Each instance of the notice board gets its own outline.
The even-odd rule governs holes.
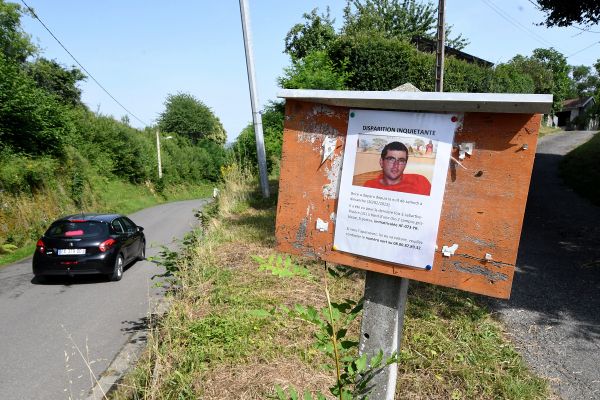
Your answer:
[[[461,117],[455,133],[447,171],[433,263],[430,269],[418,268],[336,250],[334,246],[334,235],[339,198],[338,199],[350,112],[360,107],[351,107],[287,98],[276,223],[277,248],[281,251],[302,256],[315,257],[326,261],[500,298],[508,298],[510,294],[540,123],[541,115],[533,112],[475,112],[467,110],[460,112],[461,106],[446,107],[449,117],[453,112]],[[419,104],[412,107],[418,110]]]

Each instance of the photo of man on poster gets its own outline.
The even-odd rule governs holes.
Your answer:
[[[393,141],[383,147],[379,161],[381,172],[378,177],[366,181],[363,185],[365,187],[402,192],[429,196],[431,189],[431,183],[425,176],[418,174],[404,173],[409,157],[409,150],[404,144],[398,141]]]

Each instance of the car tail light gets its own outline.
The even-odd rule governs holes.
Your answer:
[[[43,254],[45,250],[45,246],[44,242],[40,239],[39,239],[36,244],[37,250],[41,253]]]
[[[99,245],[99,249],[101,252],[105,252],[109,250],[116,242],[115,240],[111,238],[106,240]]]

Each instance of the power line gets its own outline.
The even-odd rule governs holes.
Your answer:
[[[592,33],[600,33],[600,31],[593,31],[588,28],[587,29],[575,26],[571,26],[571,28],[577,29],[581,31],[580,33],[585,33],[583,32]]]
[[[531,4],[535,6],[538,10],[542,10],[541,9],[540,5],[532,0],[528,0]]]
[[[556,47],[551,43],[549,42],[541,36],[532,31],[528,28],[516,20],[504,11],[494,4],[488,0],[480,0],[496,13],[508,22],[517,28],[531,35],[533,39],[543,44],[552,47]]]
[[[566,56],[566,58],[568,58],[580,53],[592,47],[597,44],[600,44],[600,42],[595,42],[590,45],[570,55]]]
[[[138,121],[144,125],[147,126],[150,125],[143,121],[130,111],[122,104],[110,93],[108,91],[75,57],[62,43],[53,33],[39,17],[35,12],[24,0],[21,1],[29,11],[35,19],[39,21],[40,23],[57,42],[69,55],[90,78],[112,99],[126,112]]]

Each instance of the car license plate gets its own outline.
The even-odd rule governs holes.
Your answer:
[[[58,249],[57,252],[58,255],[82,255],[86,253],[86,250],[84,249]]]

